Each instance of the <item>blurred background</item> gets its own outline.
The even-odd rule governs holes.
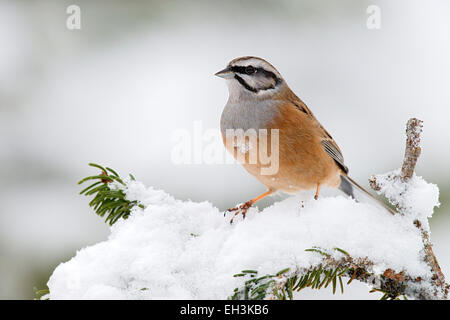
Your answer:
[[[131,173],[147,185],[163,189],[177,198],[198,201],[208,200],[221,209],[231,207],[264,191],[264,187],[238,165],[176,165],[171,161],[172,133],[180,128],[192,132],[194,121],[201,121],[204,129],[218,128],[220,116],[229,94],[224,81],[212,75],[237,56],[250,55],[263,57],[276,66],[292,88],[307,104],[340,145],[353,177],[365,186],[371,173],[382,173],[400,167],[404,150],[404,132],[406,121],[414,116],[424,120],[423,150],[416,173],[439,186],[441,205],[431,221],[434,249],[446,276],[450,278],[450,206],[450,147],[449,111],[450,103],[450,3],[444,0],[420,1],[305,0],[301,1],[206,1],[62,1],[0,0],[0,274],[0,299],[34,299],[33,287],[44,288],[54,268],[75,255],[78,249],[106,239],[110,228],[88,207],[88,199],[79,195],[80,188],[76,183],[79,179],[96,172],[86,164],[95,162],[112,167],[124,175]],[[377,299],[364,285],[352,284],[343,295],[333,296],[325,290],[302,293],[304,298]],[[81,7],[81,30],[68,30],[66,8],[73,3]],[[381,29],[367,29],[368,5],[377,5],[381,10]],[[282,198],[276,196],[258,204],[260,209]]]

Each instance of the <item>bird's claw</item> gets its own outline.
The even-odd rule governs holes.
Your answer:
[[[230,221],[230,224],[232,224],[235,217],[239,215],[240,214],[242,214],[243,218],[244,219],[245,219],[247,211],[248,211],[252,204],[250,201],[233,208],[227,209],[224,214],[224,217],[227,212],[235,212],[233,216]]]

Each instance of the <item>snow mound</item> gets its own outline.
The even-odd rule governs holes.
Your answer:
[[[177,200],[160,190],[145,187],[142,183],[130,180],[125,191],[129,200],[139,200],[146,209],[135,207],[131,216],[126,220],[121,220],[112,227],[108,240],[80,250],[70,261],[60,264],[49,279],[50,299],[225,299],[232,294],[234,288],[242,286],[242,278],[234,278],[234,274],[246,269],[258,270],[260,274],[275,273],[286,267],[307,267],[319,263],[321,258],[320,254],[304,251],[313,247],[330,248],[337,247],[345,250],[353,257],[367,257],[375,263],[374,271],[381,272],[388,268],[399,271],[406,269],[411,276],[430,277],[429,269],[423,261],[422,245],[420,231],[404,216],[394,216],[369,204],[359,203],[341,196],[302,201],[301,196],[296,196],[277,203],[259,213],[256,208],[251,208],[245,220],[238,219],[230,226],[230,215],[224,218],[223,213],[208,202],[199,203]],[[437,204],[435,200],[427,202],[427,212]]]
[[[377,186],[381,189],[377,192],[383,195],[405,215],[414,220],[419,220],[424,226],[427,231],[429,230],[428,222],[427,218],[432,216],[435,206],[439,206],[439,188],[434,184],[428,183],[421,177],[414,174],[412,178],[405,182],[400,179],[401,168],[384,174],[376,175]]]

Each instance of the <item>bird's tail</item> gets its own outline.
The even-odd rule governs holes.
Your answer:
[[[339,188],[343,192],[354,199],[358,202],[370,203],[380,208],[387,210],[392,214],[396,213],[390,208],[382,202],[376,198],[370,193],[349,177],[345,175],[341,175],[341,182]]]

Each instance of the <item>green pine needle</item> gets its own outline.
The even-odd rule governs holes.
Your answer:
[[[244,282],[243,288],[235,288],[229,299],[236,300],[244,299],[245,300],[257,300],[264,299],[269,295],[274,298],[280,300],[293,299],[294,292],[298,292],[306,288],[317,289],[326,288],[331,284],[332,293],[335,294],[339,287],[341,293],[344,294],[344,283],[342,277],[349,277],[355,274],[355,270],[350,268],[332,267],[326,265],[320,264],[301,273],[295,272],[289,276],[290,268],[286,268],[273,275],[269,274],[260,277],[256,277],[258,272],[254,270],[244,270],[239,273],[234,275],[234,277],[243,277],[249,279]],[[389,292],[384,289],[374,288],[369,292],[379,292],[384,293],[380,300],[398,300],[401,296],[405,299],[407,299],[403,293],[402,284],[396,282],[398,289],[393,292]],[[331,255],[322,248],[314,247],[305,251],[318,253],[328,259]],[[336,247],[332,249],[338,251],[349,257],[351,256],[344,250]],[[350,280],[345,283],[348,285],[354,277],[352,276]]]
[[[94,196],[94,198],[89,202],[89,206],[92,207],[95,213],[101,217],[105,217],[105,222],[110,224],[111,226],[121,218],[126,220],[130,214],[133,207],[138,206],[143,209],[145,207],[136,201],[131,201],[126,198],[126,194],[120,189],[111,189],[109,185],[111,182],[115,181],[124,186],[126,186],[125,182],[120,177],[115,170],[93,163],[89,163],[89,166],[91,166],[101,170],[101,173],[97,175],[89,176],[79,181],[78,184],[82,184],[89,181],[93,182],[92,184],[85,188],[80,192],[81,195]],[[134,176],[130,174],[131,180],[135,180]]]
[[[302,275],[294,274],[290,276],[287,274],[290,268],[286,268],[273,275],[269,274],[256,278],[252,278],[244,282],[244,288],[234,288],[233,295],[228,298],[236,301],[242,299],[247,300],[258,300],[266,298],[270,294],[278,300],[293,300],[294,292],[298,292],[308,287],[312,289],[320,289],[326,283],[325,287],[332,282],[333,294],[336,292],[338,281],[343,294],[343,283],[341,276],[344,270],[339,268],[331,269],[324,269],[322,265],[318,266],[310,269]],[[234,277],[247,277],[250,275],[254,276],[258,272],[253,270],[245,270],[240,273],[234,275]],[[283,279],[277,282],[276,279]],[[307,250],[310,251],[317,251],[315,250]]]

